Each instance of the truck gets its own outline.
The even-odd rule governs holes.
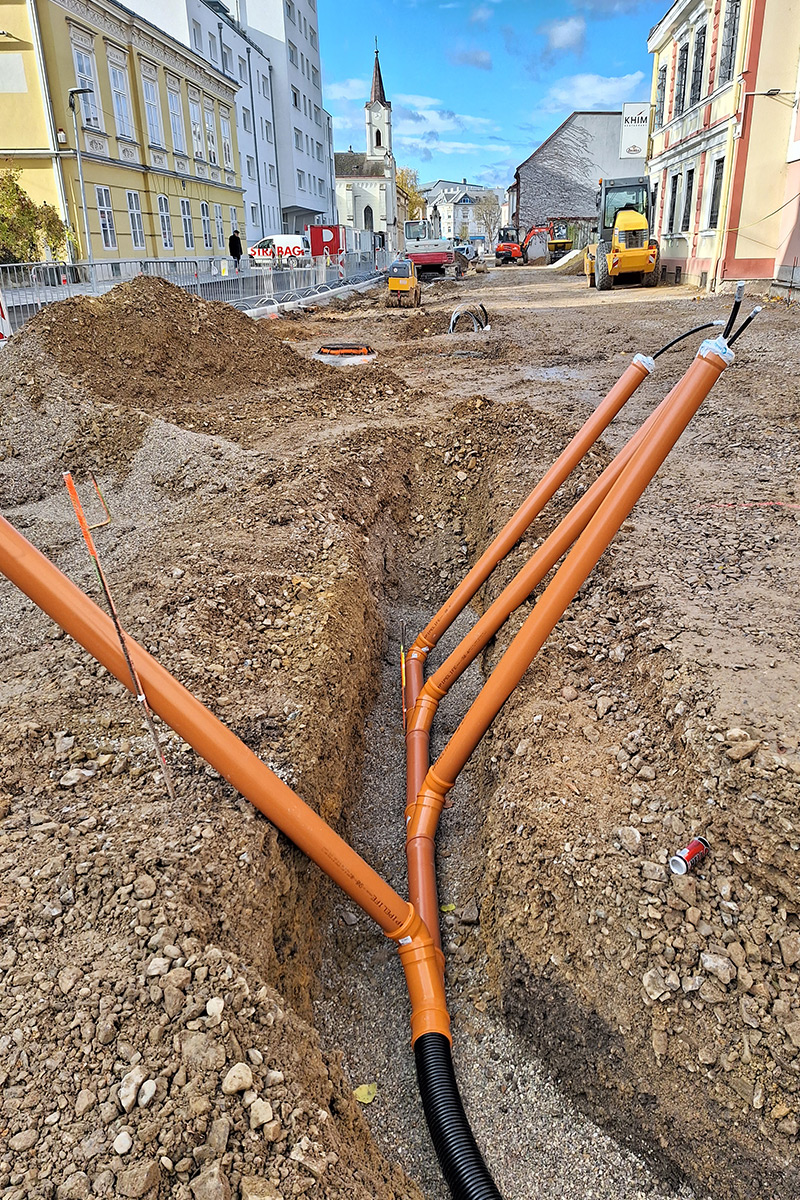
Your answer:
[[[419,273],[444,275],[448,267],[455,266],[456,257],[452,240],[442,237],[440,219],[435,209],[430,218],[421,218],[404,221],[405,257],[415,263]]]
[[[306,265],[311,263],[311,252],[308,237],[302,234],[291,234],[276,233],[267,235],[247,249],[253,267],[263,268],[265,267]]]
[[[651,237],[652,223],[652,194],[647,176],[599,180],[600,189],[596,197],[598,213],[596,233],[598,240],[586,246],[584,257],[584,272],[589,286],[601,291],[610,290],[616,279],[623,275],[639,281],[643,287],[657,287],[660,274],[660,249],[657,240]]]

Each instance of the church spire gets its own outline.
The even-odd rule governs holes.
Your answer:
[[[370,103],[378,103],[386,105],[387,103],[381,71],[379,59],[379,52],[377,46],[377,37],[376,39],[375,60],[374,67]]]

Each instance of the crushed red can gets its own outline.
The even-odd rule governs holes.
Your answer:
[[[695,836],[686,847],[677,852],[669,861],[670,870],[677,875],[684,875],[689,872],[695,871],[707,856],[710,850],[710,843],[704,838]]]

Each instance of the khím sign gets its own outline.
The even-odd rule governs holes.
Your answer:
[[[620,142],[620,159],[634,159],[645,158],[647,153],[647,141],[650,117],[650,103],[624,103],[622,107]]]

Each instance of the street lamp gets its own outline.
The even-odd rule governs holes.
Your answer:
[[[80,95],[93,94],[94,88],[71,88],[68,93],[68,102],[73,118],[75,144],[83,213],[87,257],[90,265],[93,266],[93,257],[84,180],[77,117],[75,97]]]

